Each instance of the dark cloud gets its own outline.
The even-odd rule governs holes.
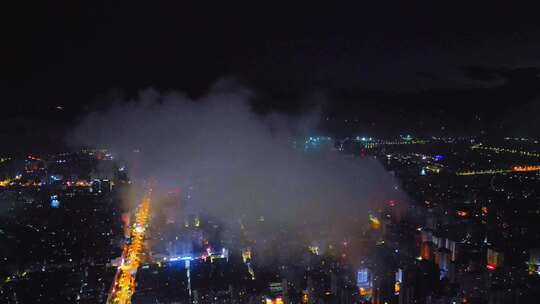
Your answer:
[[[480,66],[469,66],[467,67],[463,67],[462,69],[464,72],[465,76],[473,80],[481,81],[486,82],[491,82],[500,79],[501,75],[500,71],[496,69],[492,69]]]

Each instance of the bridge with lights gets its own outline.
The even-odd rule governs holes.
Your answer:
[[[456,175],[461,176],[485,175],[495,174],[499,174],[515,172],[529,172],[540,171],[540,165],[522,165],[518,166],[514,166],[508,169],[489,169],[485,170],[467,171],[457,172]]]

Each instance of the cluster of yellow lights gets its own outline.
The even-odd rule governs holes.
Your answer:
[[[320,254],[319,246],[308,246],[308,250],[313,254],[318,255]]]
[[[528,274],[532,276],[533,275],[540,275],[540,265],[536,264],[538,263],[529,262],[527,263],[528,267]]]
[[[15,185],[19,186],[26,187],[38,187],[42,185],[42,183],[41,182],[31,181],[27,181],[23,183],[20,182],[21,176],[19,175],[14,178],[9,178],[2,180],[0,180],[0,187],[7,187],[13,184],[17,181],[20,181]],[[68,184],[68,186],[87,187],[91,186],[90,185],[89,181],[80,180],[74,183]]]
[[[18,180],[22,177],[19,175],[18,175],[14,178],[9,178],[2,180],[0,180],[0,187],[5,187],[9,186],[17,180]]]
[[[427,169],[429,171],[436,173],[440,173],[441,169],[439,167],[435,166],[433,166],[429,165],[424,168]]]
[[[245,263],[249,262],[252,258],[252,253],[250,248],[247,248],[243,250],[242,253],[243,262]]]
[[[478,149],[496,152],[497,153],[509,153],[518,154],[526,156],[536,157],[540,157],[540,153],[536,152],[518,150],[514,149],[501,148],[495,147],[483,146],[482,144],[479,144],[471,146],[471,149]]]
[[[124,247],[122,262],[118,269],[108,303],[121,304],[126,304],[131,303],[131,298],[135,290],[136,284],[135,278],[137,269],[140,265],[146,230],[150,214],[150,199],[149,195],[146,195],[138,209],[135,216],[135,223],[131,229],[131,243]]]
[[[283,299],[284,298],[278,297],[274,299],[268,298],[266,298],[265,303],[268,304],[282,304],[284,303]]]
[[[363,297],[367,297],[372,295],[372,289],[370,288],[366,288],[360,287],[359,290],[359,295]]]
[[[75,186],[80,187],[89,187],[90,185],[91,184],[87,181],[83,180],[79,180],[75,182]]]
[[[369,215],[370,225],[372,229],[377,230],[381,228],[381,224],[380,220],[376,217],[372,215]]]
[[[394,291],[395,295],[399,295],[399,294],[401,290],[401,283],[399,282],[395,282],[394,287]]]
[[[512,169],[513,171],[522,172],[536,171],[540,171],[540,165],[531,165],[527,166],[514,166]]]
[[[309,303],[309,294],[306,292],[304,292],[302,296],[302,303],[305,304]]]
[[[0,187],[6,187],[10,185],[13,181],[13,179],[8,179],[10,178],[4,180],[0,180]]]
[[[252,280],[255,280],[255,273],[251,265],[252,255],[252,253],[251,248],[247,248],[243,250],[242,251],[242,255],[243,261],[248,267],[248,272],[250,275]]]

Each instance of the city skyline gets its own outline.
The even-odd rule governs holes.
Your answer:
[[[159,304],[493,304],[534,303],[540,296],[540,66],[540,25],[534,7],[509,3],[433,3],[426,1],[399,3],[254,3],[250,4],[177,2],[144,3],[59,1],[27,5],[15,3],[5,6],[0,47],[0,122],[0,303]]]

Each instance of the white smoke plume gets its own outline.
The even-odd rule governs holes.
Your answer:
[[[253,95],[248,89],[238,87],[229,91],[218,85],[204,97],[193,100],[180,93],[161,94],[151,89],[143,91],[136,100],[117,103],[104,112],[94,113],[84,119],[73,134],[75,143],[98,147],[107,147],[116,155],[128,162],[134,180],[153,178],[157,180],[158,189],[180,188],[189,195],[189,207],[195,212],[202,210],[224,221],[237,222],[240,217],[257,218],[264,217],[267,222],[299,228],[326,229],[342,232],[366,222],[368,209],[388,199],[401,199],[403,195],[394,189],[395,182],[377,161],[368,158],[362,159],[345,156],[338,152],[306,153],[301,149],[295,149],[293,144],[303,145],[302,137],[312,130],[319,117],[313,113],[302,117],[292,117],[276,113],[262,116],[252,111],[249,102]]]

